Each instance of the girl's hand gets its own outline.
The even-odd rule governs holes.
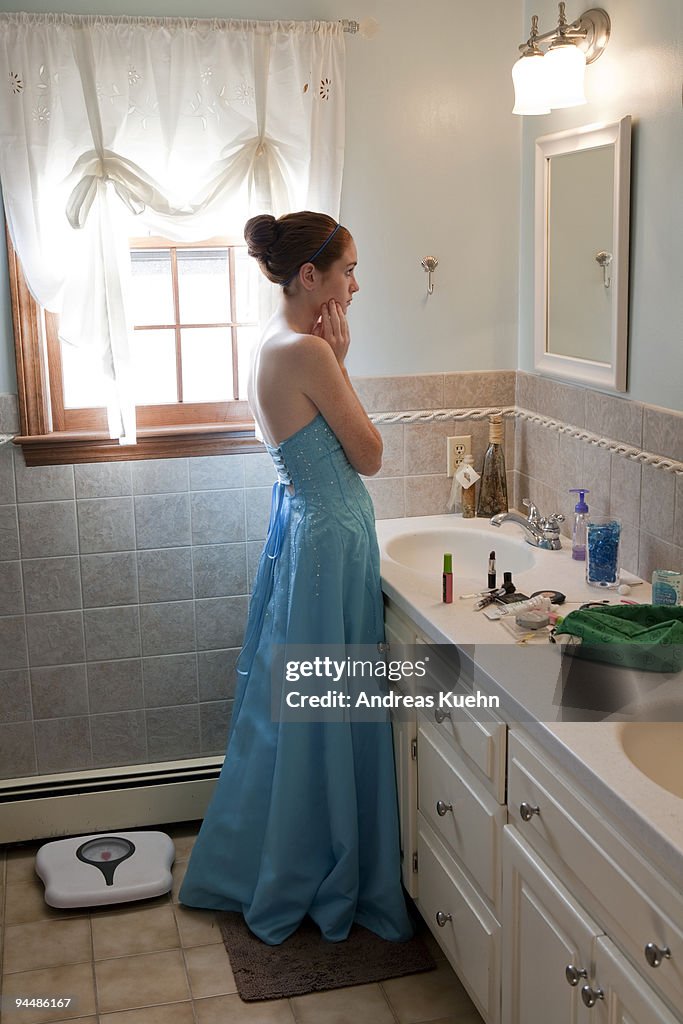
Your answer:
[[[344,367],[344,360],[350,344],[350,334],[347,320],[341,305],[333,299],[322,306],[320,317],[312,330],[313,334],[324,339],[330,346],[340,366]]]

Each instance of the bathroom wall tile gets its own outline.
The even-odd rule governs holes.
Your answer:
[[[422,374],[418,376],[366,377],[352,377],[353,386],[367,413],[380,412],[436,409],[443,408],[444,390],[444,374]]]
[[[643,465],[640,510],[640,525],[642,530],[667,542],[673,542],[675,494],[676,486],[674,475],[650,465]]]
[[[622,522],[632,523],[638,526],[640,521],[641,464],[617,454],[612,454],[611,461],[609,514],[617,516]],[[590,507],[590,495],[587,499]]]
[[[560,479],[560,461],[559,432],[527,420],[521,420],[517,426],[518,443],[516,465],[520,472],[556,490],[560,484],[564,485],[565,481]],[[541,512],[545,514],[545,509],[541,508]]]
[[[32,718],[31,696],[28,670],[24,669],[0,671],[0,723],[24,722]]]
[[[241,646],[243,638],[247,612],[248,600],[245,596],[197,600],[195,603],[197,628],[197,651]]]
[[[41,720],[34,723],[38,772],[49,773],[75,770],[90,767],[92,760],[89,721],[87,716]]]
[[[30,666],[40,666],[70,664],[78,664],[85,660],[83,632],[83,613],[78,610],[26,615],[26,623]]]
[[[115,551],[127,551],[135,548],[135,529],[132,497],[125,496],[95,499],[82,499],[77,501],[80,550],[82,554]]]
[[[152,709],[145,712],[149,758],[154,761],[196,756],[201,754],[199,726],[199,708],[195,705],[179,707]]]
[[[582,386],[566,384],[558,381],[541,378],[539,382],[539,389],[537,397],[538,409],[540,413],[553,419],[569,423],[582,428],[585,423],[585,397],[587,389]]]
[[[26,607],[28,613],[69,610],[80,608],[82,603],[79,558],[75,556],[53,558],[23,559],[23,573]]]
[[[155,550],[139,551],[137,555],[138,565],[139,595],[140,603],[149,603],[191,599],[193,595],[192,568],[192,554],[190,546]]]
[[[0,562],[18,558],[20,553],[19,544],[19,535],[17,513],[16,505],[0,506]]]
[[[383,519],[403,517],[405,512],[404,478],[388,478],[372,477],[364,481],[373,502],[376,519]]]
[[[199,457],[189,459],[190,481],[190,490],[197,491],[216,489],[241,488],[245,485],[245,456],[239,455],[225,455],[223,456]],[[270,456],[265,457],[272,463]]]
[[[247,587],[246,544],[228,544],[224,545],[194,546],[192,550],[194,585],[194,597],[199,598],[206,598],[239,595],[245,594]]]
[[[137,658],[141,652],[140,625],[140,610],[136,605],[106,608],[86,609],[84,615],[87,657],[88,661],[106,661],[121,658]]]
[[[640,532],[635,524],[627,523],[622,523],[620,539],[619,556],[619,562],[621,568],[638,575]]]
[[[24,612],[24,598],[21,571],[21,561],[7,561],[0,563],[0,616],[13,615]]]
[[[671,569],[683,572],[683,549],[653,536],[641,529],[640,534],[638,573],[647,582],[651,582],[652,572],[656,569]]]
[[[516,371],[512,370],[502,371],[469,371],[444,374],[444,408],[461,408],[515,405],[515,387]]]
[[[33,714],[36,719],[47,719],[88,715],[89,711],[85,663],[31,669],[31,689],[33,705]]]
[[[182,492],[187,490],[189,486],[189,460],[184,458],[168,459],[136,461],[131,464],[133,494],[153,494]]]
[[[193,601],[179,601],[169,603],[147,604],[140,606],[140,612],[142,628],[142,652],[144,656],[190,652],[195,651],[195,610]]]
[[[643,409],[643,446],[644,450],[671,458],[683,462],[683,414],[646,405]]]
[[[405,516],[419,516],[446,513],[446,507],[452,484],[452,480],[444,476],[417,476],[405,478]]]
[[[17,502],[35,502],[68,500],[75,498],[74,475],[73,466],[67,465],[27,467],[22,459],[16,461],[15,469],[17,498]]]
[[[642,442],[643,406],[638,402],[622,397],[606,394],[586,388],[585,397],[586,409],[585,428],[593,433],[639,447]]]
[[[177,547],[189,545],[191,541],[190,524],[190,498],[188,493],[171,493],[167,494],[140,495],[135,497],[135,524],[137,545],[138,549]]]
[[[674,530],[673,541],[676,546],[683,547],[683,474],[676,474],[676,491],[674,521]]]
[[[0,505],[12,504],[16,502],[16,492],[14,474],[14,461],[12,447],[11,445],[2,445],[0,448]]]
[[[133,494],[132,483],[131,463],[125,462],[112,462],[78,465],[74,466],[76,494],[77,498],[94,498],[117,497]]]
[[[200,737],[201,753],[208,755],[225,753],[233,701],[215,701],[199,704],[200,720]]]
[[[252,488],[245,491],[246,535],[248,540],[260,540],[266,537],[270,514],[272,495],[271,488]],[[240,538],[234,537],[230,539],[236,540]]]
[[[223,701],[234,697],[236,679],[235,675],[237,658],[239,654],[239,648],[223,650],[211,650],[197,653],[199,697],[200,701]]]
[[[37,769],[36,760],[34,734],[34,727],[32,722],[0,724],[0,778],[16,778],[35,774]],[[3,984],[4,994],[7,994],[7,985]]]
[[[446,438],[457,433],[466,433],[465,429],[459,423],[457,431],[452,421],[432,422],[421,424],[407,424],[404,428],[405,450],[405,476],[446,474],[447,445]]]
[[[587,444],[584,451],[583,478],[583,483],[590,491],[589,507],[594,514],[607,514],[609,509],[611,478],[611,453],[606,449],[600,448],[595,445]]]
[[[522,371],[518,371],[516,377],[516,383],[515,404],[524,409],[535,410],[536,406],[536,393],[537,383],[539,379],[538,375],[529,373]]]
[[[378,428],[383,439],[383,452],[382,465],[378,475],[382,477],[392,477],[404,475],[404,426],[400,423],[395,424],[379,424]]]
[[[144,699],[146,708],[174,706],[198,702],[197,662],[196,655],[192,654],[166,655],[159,657],[143,658]]]
[[[90,710],[92,714],[134,710],[143,708],[144,704],[141,659],[123,659],[114,661],[92,662],[88,663],[87,670]]]
[[[192,493],[191,498],[191,519],[192,543],[196,545],[245,541],[245,492],[238,490],[215,490]]]
[[[86,608],[96,607],[119,606],[138,603],[137,565],[135,551],[124,551],[83,555],[80,560],[83,603]]]
[[[105,714],[92,714],[90,720],[92,751],[92,761],[94,766],[111,766],[127,764],[141,764],[147,761],[147,740],[145,714],[141,709],[124,712]]]
[[[17,395],[12,393],[4,393],[0,395],[0,433],[18,434],[20,429],[18,401]]]
[[[244,464],[245,486],[248,487],[271,486],[277,478],[277,474],[271,457],[267,452],[261,453],[249,453],[244,456]]]
[[[20,541],[22,557],[27,558],[77,554],[78,544],[76,522],[76,509],[74,501],[54,501],[50,502],[29,503],[18,506]]]
[[[27,645],[25,617],[21,616],[0,617],[0,670],[5,670],[23,667],[27,665]]]

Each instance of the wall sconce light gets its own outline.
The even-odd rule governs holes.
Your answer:
[[[523,115],[547,114],[551,110],[585,103],[584,84],[585,66],[599,58],[610,36],[611,24],[608,13],[599,7],[586,10],[575,22],[568,23],[565,14],[565,2],[560,2],[557,28],[542,34],[538,34],[538,16],[532,16],[531,34],[527,42],[519,47],[521,55],[511,70],[516,94],[513,113]],[[548,44],[545,53],[538,44]]]

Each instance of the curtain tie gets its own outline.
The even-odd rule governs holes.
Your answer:
[[[186,212],[172,207],[156,182],[151,178],[135,163],[110,150],[96,151],[92,150],[83,154],[76,162],[69,176],[71,180],[76,179],[77,183],[70,194],[66,207],[67,218],[72,228],[79,229],[84,226],[96,195],[99,181],[111,182],[117,194],[131,213],[138,215],[148,206],[161,213]]]

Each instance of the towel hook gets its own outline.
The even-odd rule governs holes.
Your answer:
[[[433,292],[434,288],[432,278],[433,273],[438,265],[438,259],[431,256],[429,256],[424,258],[421,262],[422,267],[428,274],[428,287],[427,291],[430,296]]]
[[[595,256],[595,260],[603,270],[603,282],[605,288],[609,288],[611,284],[611,275],[608,270],[609,267],[613,259],[612,253],[605,251],[600,251]]]

